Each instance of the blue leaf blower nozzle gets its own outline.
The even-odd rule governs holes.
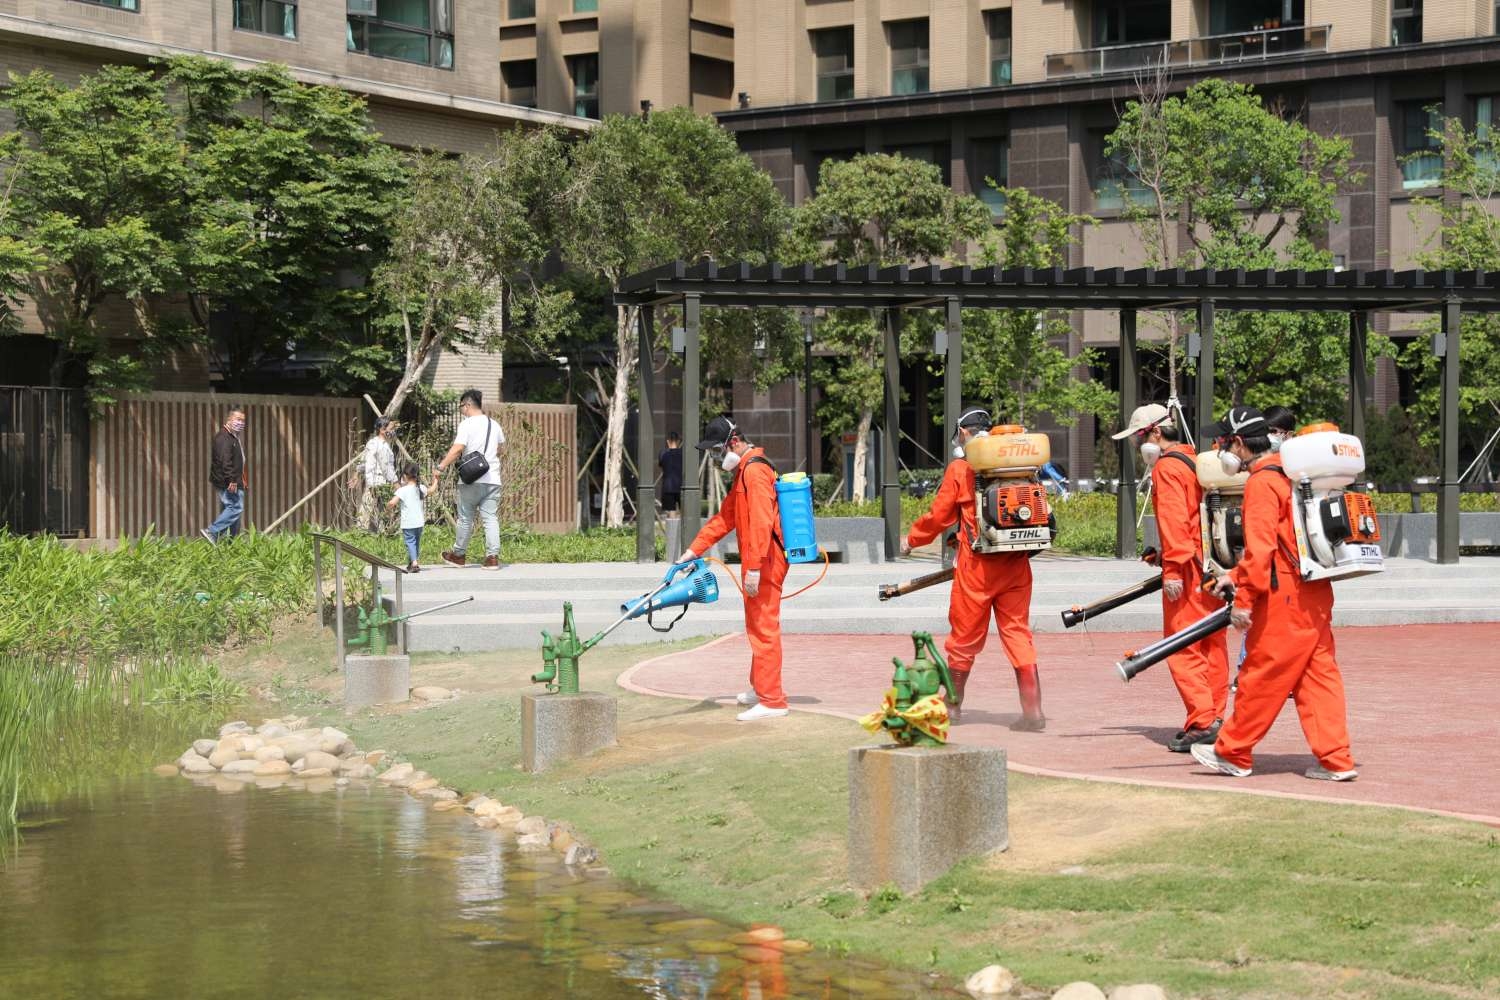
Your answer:
[[[691,571],[679,581],[664,585],[651,593],[621,604],[621,611],[627,620],[647,616],[668,608],[681,607],[685,609],[687,605],[713,603],[718,600],[719,592],[716,576],[702,559],[695,561]]]

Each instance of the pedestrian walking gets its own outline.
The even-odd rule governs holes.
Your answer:
[[[486,550],[482,568],[489,570],[500,569],[499,554],[500,542],[498,507],[501,487],[498,454],[506,438],[500,425],[483,412],[481,391],[469,388],[460,396],[460,412],[463,417],[456,430],[453,444],[438,465],[439,474],[456,463],[460,484],[457,489],[458,514],[453,548],[442,553],[442,559],[451,565],[462,566],[467,564],[466,552],[477,518],[483,524]]]
[[[376,418],[372,435],[365,445],[361,467],[363,486],[355,520],[359,525],[372,532],[379,532],[379,506],[375,491],[377,487],[396,483],[398,478],[394,458],[393,442],[397,425],[395,421],[385,417]]]
[[[210,481],[216,493],[220,506],[219,514],[209,527],[200,530],[200,534],[213,544],[227,532],[234,537],[240,533],[247,482],[245,453],[241,436],[246,425],[246,414],[243,407],[234,407],[228,413],[220,429],[214,436],[211,448]]]
[[[683,456],[681,435],[675,430],[668,433],[666,440],[666,447],[659,455],[658,464],[662,474],[662,509],[665,514],[676,514],[680,505],[683,470]]]
[[[391,499],[387,503],[388,508],[400,507],[400,527],[408,554],[408,571],[414,573],[420,570],[420,543],[426,521],[424,498],[437,487],[437,474],[434,470],[430,484],[421,484],[419,467],[414,463],[407,463],[401,471],[401,482]]]

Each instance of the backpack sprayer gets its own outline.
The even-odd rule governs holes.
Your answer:
[[[621,616],[613,623],[586,640],[580,641],[574,622],[572,602],[563,603],[563,627],[557,636],[542,630],[543,671],[531,676],[533,683],[544,683],[549,692],[569,694],[579,692],[578,659],[625,622],[644,616],[653,631],[667,633],[686,614],[688,604],[711,604],[718,600],[719,591],[716,576],[701,558],[681,571],[669,570],[658,587],[646,594],[620,605]],[[656,627],[654,613],[678,606],[683,610],[663,628]],[[679,572],[687,572],[682,580],[673,582]]]
[[[975,553],[1034,552],[1050,548],[1055,523],[1040,476],[1042,469],[1050,464],[1050,441],[1045,434],[1029,433],[1021,425],[998,425],[988,435],[971,439],[964,447],[965,459],[975,470],[976,535],[970,545]]]
[[[1345,490],[1363,473],[1365,465],[1362,443],[1354,436],[1340,432],[1334,423],[1319,423],[1305,427],[1282,445],[1279,462],[1293,486],[1293,512],[1303,580],[1338,579],[1383,572],[1378,519],[1368,494]]]

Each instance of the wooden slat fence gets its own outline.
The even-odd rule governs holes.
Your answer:
[[[91,536],[109,538],[138,536],[150,529],[167,536],[190,536],[209,524],[219,509],[209,479],[211,441],[231,405],[244,405],[248,415],[244,437],[247,461],[246,525],[267,525],[352,457],[361,439],[362,404],[358,400],[287,396],[158,392],[143,396],[124,397],[92,424]],[[303,523],[338,524],[340,493],[329,486],[283,524],[290,529]]]
[[[89,535],[107,538],[139,536],[149,529],[168,536],[190,536],[207,525],[217,513],[217,502],[208,480],[211,441],[231,404],[247,407],[247,525],[268,525],[357,453],[366,438],[371,415],[358,400],[309,397],[160,392],[122,399],[92,424]],[[552,404],[500,404],[486,407],[506,431],[507,445],[501,460],[503,485],[502,518],[527,521],[537,531],[564,532],[576,529],[577,416],[575,406]],[[288,530],[305,523],[342,527],[348,517],[349,497],[341,491],[343,476],[281,524]],[[441,455],[415,456],[425,467]]]

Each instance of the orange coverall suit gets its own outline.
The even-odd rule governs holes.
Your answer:
[[[719,512],[704,525],[689,547],[693,553],[704,553],[732,531],[737,533],[742,574],[760,570],[761,577],[757,596],[745,598],[745,623],[752,654],[750,684],[765,708],[787,708],[788,704],[782,686],[782,649],[779,617],[782,589],[789,568],[785,553],[772,537],[780,523],[775,488],[777,476],[771,464],[750,460],[764,457],[763,449],[756,447],[745,451]]]
[[[949,612],[950,632],[943,646],[960,698],[975,658],[985,645],[991,614],[996,619],[1005,652],[1015,670],[1024,716],[1033,719],[1042,717],[1036,652],[1028,620],[1033,578],[1027,553],[974,553],[968,541],[977,536],[975,505],[975,473],[967,461],[956,459],[949,462],[930,509],[915,522],[907,539],[912,548],[927,544],[955,523],[960,526]]]
[[[1176,579],[1183,583],[1183,593],[1175,602],[1162,595],[1164,636],[1170,636],[1222,607],[1222,603],[1200,588],[1203,571],[1200,508],[1203,490],[1197,479],[1194,451],[1184,444],[1169,445],[1152,467],[1153,491],[1163,580]],[[1169,658],[1169,670],[1188,714],[1183,728],[1205,730],[1225,715],[1229,688],[1227,641],[1224,632],[1215,633]],[[1194,465],[1166,457],[1167,453],[1184,454]]]
[[[1270,729],[1289,696],[1293,697],[1307,743],[1324,768],[1334,772],[1354,769],[1347,728],[1345,694],[1331,630],[1333,595],[1329,580],[1305,581],[1300,576],[1291,506],[1292,484],[1280,471],[1265,468],[1278,462],[1278,456],[1270,455],[1257,459],[1245,489],[1243,510],[1245,550],[1229,577],[1236,588],[1234,605],[1251,613],[1246,659],[1241,670],[1233,712],[1221,729],[1214,750],[1220,757],[1242,767],[1252,768],[1252,749]]]

